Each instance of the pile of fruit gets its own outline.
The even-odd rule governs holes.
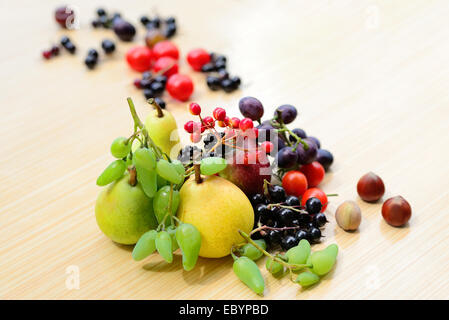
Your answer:
[[[177,46],[169,40],[175,35],[177,30],[176,19],[172,16],[165,18],[158,16],[150,17],[143,15],[140,19],[141,24],[145,27],[146,33],[143,45],[138,45],[128,50],[125,57],[130,68],[142,74],[141,78],[133,80],[135,87],[142,90],[146,99],[157,98],[159,105],[165,107],[165,102],[162,98],[165,88],[172,98],[181,101],[187,101],[194,91],[194,84],[190,76],[179,73],[178,61],[180,56]],[[240,77],[230,76],[227,70],[227,58],[223,55],[207,52],[204,48],[190,50],[186,56],[186,60],[193,70],[208,73],[207,80],[207,86],[214,91],[222,89],[226,92],[232,92],[238,89],[241,83]],[[111,29],[121,41],[129,42],[133,41],[138,31],[132,23],[124,19],[119,12],[109,13],[103,8],[97,8],[96,17],[90,24],[95,28]],[[77,17],[74,11],[68,6],[62,6],[55,10],[55,20],[63,29],[73,29],[77,26],[75,22]],[[83,62],[89,70],[96,69],[100,58],[99,50],[90,47]],[[105,59],[116,50],[116,45],[111,39],[104,39],[101,44]],[[56,44],[42,52],[43,59],[48,60],[60,54],[60,46]],[[61,46],[74,55],[77,48],[66,35],[61,39]]]
[[[96,220],[101,231],[116,243],[134,245],[132,258],[138,262],[156,252],[168,263],[173,263],[173,254],[180,248],[183,268],[188,272],[194,268],[199,258],[221,258],[229,255],[234,259],[233,270],[237,277],[256,293],[262,295],[265,288],[265,281],[255,261],[265,255],[267,272],[279,277],[287,273],[292,281],[305,288],[314,285],[335,266],[339,247],[334,243],[321,250],[312,252],[311,245],[320,242],[328,219],[325,211],[328,205],[328,198],[337,194],[327,194],[318,187],[334,161],[332,153],[321,147],[321,142],[301,129],[287,127],[297,118],[298,110],[290,104],[280,105],[269,119],[262,120],[265,112],[261,101],[253,97],[244,97],[238,102],[242,117],[231,117],[224,108],[215,108],[211,115],[204,115],[198,103],[189,103],[189,111],[196,118],[185,123],[183,128],[190,136],[191,144],[181,148],[175,119],[166,109],[162,97],[166,88],[170,96],[180,101],[188,101],[194,90],[193,80],[187,75],[179,73],[180,50],[170,39],[177,31],[176,21],[172,16],[167,18],[142,16],[140,20],[146,31],[145,44],[130,48],[125,57],[130,68],[141,73],[141,78],[134,80],[134,87],[142,90],[152,108],[145,121],[141,121],[130,98],[128,103],[134,123],[133,130],[127,137],[118,137],[111,144],[110,151],[114,159],[98,177],[97,186],[105,187],[98,196],[95,208]],[[186,59],[193,70],[205,73],[207,85],[211,90],[235,91],[242,84],[239,77],[228,75],[226,56],[198,48],[188,52]],[[135,27],[118,13],[110,14],[100,7],[92,24],[93,28],[112,29],[120,41],[133,41],[137,32]],[[403,197],[394,197],[385,201],[382,207],[382,216],[390,225],[398,227],[407,223],[411,216],[411,206]],[[345,201],[339,205],[335,213],[336,223],[345,231],[357,230],[361,222],[363,214],[355,201]],[[368,173],[357,183],[357,192],[364,201],[373,202],[380,200],[385,192],[384,182],[376,174]],[[64,35],[59,44],[43,52],[43,58],[48,59],[58,56],[63,49],[74,55],[77,47]],[[56,9],[55,20],[64,28],[71,28],[75,19],[75,12],[66,6]],[[99,50],[90,48],[84,62],[89,69],[95,69],[100,57]],[[104,39],[101,44],[105,57],[115,52],[116,45],[112,40]],[[204,198],[214,205],[205,207]]]
[[[321,241],[321,230],[327,221],[324,211],[327,205],[327,195],[316,187],[308,188],[308,178],[314,187],[323,179],[324,170],[318,161],[315,165],[321,169],[319,176],[312,170],[298,171],[303,169],[297,160],[289,166],[278,164],[285,147],[292,152],[306,151],[314,148],[315,156],[307,158],[309,165],[315,162],[318,148],[312,139],[298,137],[292,140],[293,133],[287,136],[288,129],[284,123],[293,121],[294,117],[283,117],[284,112],[297,112],[293,106],[279,107],[270,123],[272,127],[266,130],[267,122],[262,123],[260,119],[264,112],[262,105],[258,99],[247,97],[240,100],[241,110],[245,118],[229,117],[224,108],[216,108],[210,116],[203,116],[201,108],[197,103],[191,103],[189,109],[192,115],[198,117],[198,121],[188,121],[184,126],[194,144],[180,149],[175,119],[152,98],[147,101],[153,108],[143,124],[137,114],[130,98],[128,102],[134,122],[134,130],[129,137],[120,137],[114,140],[111,146],[111,153],[116,159],[98,176],[97,185],[106,187],[98,197],[95,210],[98,225],[103,232],[114,241],[123,244],[136,244],[132,254],[134,261],[142,260],[156,251],[170,264],[173,260],[173,252],[180,248],[183,256],[183,266],[186,271],[193,269],[199,256],[206,258],[218,258],[230,255],[235,259],[234,270],[237,276],[258,294],[263,293],[264,281],[254,261],[264,255],[268,256],[267,269],[275,275],[289,271],[291,279],[304,287],[318,282],[319,277],[330,271],[336,260],[337,246],[333,245],[324,250],[311,253],[309,244]],[[293,178],[284,179],[288,174],[299,175],[304,179],[300,183]],[[204,209],[203,204],[206,197],[215,205]],[[284,187],[271,180],[281,176]],[[258,128],[254,126],[254,121],[261,123]]]

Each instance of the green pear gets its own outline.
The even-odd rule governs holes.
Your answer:
[[[152,199],[146,196],[141,186],[138,182],[134,186],[130,184],[130,175],[126,173],[123,177],[102,190],[97,199],[95,209],[97,223],[102,232],[108,237],[115,242],[128,245],[135,244],[144,233],[151,229],[155,229],[158,224],[153,209]]]
[[[154,142],[161,150],[172,158],[176,158],[181,147],[176,122],[173,116],[170,112],[158,108],[150,112],[145,121],[145,127],[150,137]]]

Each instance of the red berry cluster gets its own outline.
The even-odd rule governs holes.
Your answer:
[[[134,80],[134,85],[138,88],[144,88],[144,94],[147,99],[153,97],[159,96],[166,87],[169,94],[174,98],[181,101],[187,101],[194,89],[193,82],[189,76],[178,73],[179,69],[178,63],[179,55],[179,51],[175,44],[167,40],[158,42],[151,49],[146,46],[139,46],[131,48],[126,55],[126,60],[131,68],[139,72],[147,72],[150,70],[158,75],[162,75],[166,77],[166,85],[162,87],[156,82],[147,85],[143,84],[149,79],[138,79]]]
[[[47,59],[47,60],[51,58],[59,55],[60,51],[59,46],[55,45],[53,45],[50,49],[46,50],[45,49],[42,53],[43,58]]]
[[[251,164],[259,162],[263,163],[268,161],[266,154],[272,152],[274,148],[273,142],[265,141],[258,145],[257,139],[260,132],[254,126],[253,120],[246,118],[240,119],[236,117],[232,117],[227,116],[226,109],[218,107],[214,109],[211,116],[207,116],[203,117],[201,114],[202,110],[198,103],[193,102],[189,106],[189,112],[200,119],[196,122],[191,120],[184,124],[185,131],[190,134],[190,139],[193,143],[197,143],[201,141],[202,135],[206,130],[217,137],[217,145],[224,145],[229,146],[235,149],[240,157],[237,157],[236,160],[244,164]],[[217,130],[217,126],[225,129],[222,135]]]

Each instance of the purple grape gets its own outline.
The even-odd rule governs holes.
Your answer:
[[[134,26],[130,23],[120,18],[115,18],[117,19],[114,19],[113,27],[114,31],[119,38],[123,41],[131,41],[135,35],[136,34],[136,30]]]
[[[319,149],[317,153],[317,157],[316,160],[322,165],[326,172],[329,168],[332,164],[334,159],[332,153],[327,150],[323,149]]]
[[[298,159],[298,155],[296,151],[295,151],[290,147],[285,147],[278,152],[276,157],[277,163],[279,168],[289,168],[293,167],[296,163]]]
[[[297,160],[299,164],[309,164],[316,160],[317,152],[318,149],[316,145],[313,141],[306,138],[304,140],[308,146],[307,151],[301,143],[299,143],[296,150],[297,152]]]
[[[315,142],[316,145],[318,149],[321,147],[320,140],[319,142],[318,138],[311,136],[310,136],[306,138],[313,140],[311,141]]]
[[[292,130],[293,133],[300,138],[305,139],[307,136],[306,132],[302,129],[298,128],[296,128]],[[289,140],[293,142],[296,142],[296,140],[293,136],[289,136]]]
[[[294,121],[297,116],[297,111],[295,107],[291,105],[285,104],[286,105],[282,105],[276,109],[275,113],[275,117],[277,115],[277,111],[281,111],[281,117],[284,124],[288,124]]]
[[[243,116],[249,118],[253,120],[257,120],[261,119],[264,113],[264,109],[262,103],[257,99],[253,97],[243,97],[239,102],[239,109]]]

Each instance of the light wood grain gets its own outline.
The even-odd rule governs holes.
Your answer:
[[[286,279],[278,280],[264,273],[267,284],[265,299],[344,299],[449,298],[449,150],[449,44],[449,2],[442,1],[344,1],[322,1],[170,1],[107,1],[107,9],[118,9],[126,18],[137,22],[140,15],[156,9],[162,15],[174,14],[178,19],[180,32],[175,40],[184,55],[190,48],[201,47],[226,54],[230,62],[230,71],[241,76],[244,82],[241,90],[233,94],[213,93],[206,88],[203,74],[191,73],[184,60],[180,61],[182,72],[192,74],[196,87],[193,99],[210,111],[217,106],[225,106],[231,114],[238,115],[237,101],[244,95],[254,95],[264,103],[268,115],[280,104],[291,103],[298,107],[300,115],[295,124],[321,139],[323,146],[335,153],[335,164],[322,185],[325,191],[341,195],[332,199],[327,212],[331,222],[325,230],[325,241],[316,248],[336,241],[342,249],[336,269],[315,288],[303,291]],[[142,117],[149,111],[141,94],[131,84],[137,75],[128,68],[122,57],[131,44],[119,43],[115,57],[106,59],[91,73],[81,64],[88,48],[97,47],[104,37],[115,37],[108,31],[90,29],[89,23],[101,1],[71,1],[80,9],[82,26],[78,31],[62,32],[52,20],[52,11],[60,1],[1,1],[0,17],[3,45],[0,54],[1,85],[0,106],[0,298],[7,299],[155,299],[235,299],[258,298],[233,275],[231,258],[201,260],[192,272],[183,272],[178,255],[172,265],[165,264],[157,255],[139,263],[131,261],[130,248],[115,245],[100,232],[95,222],[94,205],[99,189],[95,184],[96,177],[112,158],[108,153],[109,144],[116,136],[129,134],[132,125],[125,99],[132,96]],[[357,197],[355,186],[359,176],[372,170],[384,178],[387,189],[384,198],[401,194],[412,204],[413,216],[407,228],[392,228],[381,219],[380,204],[365,204]],[[334,210],[345,199],[357,200],[363,210],[363,220],[359,232],[347,233],[335,226]],[[68,34],[78,46],[78,54],[73,57],[67,54],[48,62],[41,61],[40,51],[59,39],[62,34]],[[66,268],[72,265],[80,267],[80,290],[67,290],[66,285]],[[189,117],[185,105],[167,98],[168,106],[181,126]],[[144,31],[139,27],[139,40]]]

